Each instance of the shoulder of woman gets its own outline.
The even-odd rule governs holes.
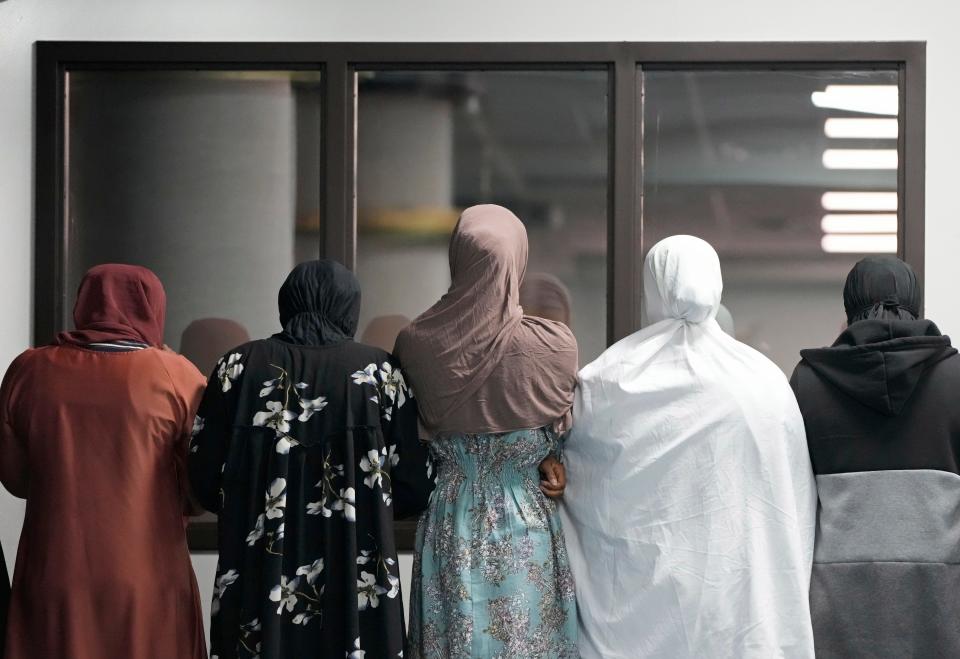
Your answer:
[[[206,376],[200,373],[196,366],[185,357],[171,350],[166,349],[155,351],[165,371],[177,386],[195,386],[199,383],[200,387],[206,385]]]
[[[411,333],[411,329],[409,325],[400,331],[396,337],[391,355],[395,358],[399,359],[401,354],[406,348],[410,339]]]
[[[11,361],[5,371],[3,381],[8,381],[17,376],[30,371],[33,367],[46,363],[56,367],[58,360],[64,356],[62,352],[68,350],[76,350],[71,346],[63,346],[52,344],[26,349]]]
[[[221,359],[225,361],[235,354],[239,354],[241,358],[245,356],[258,348],[258,347],[267,345],[270,341],[267,339],[255,339],[236,346],[223,353]]]
[[[805,360],[801,358],[794,367],[788,379],[792,387],[796,387],[802,372],[810,368],[809,364]]]
[[[212,373],[203,375],[210,376],[217,374],[223,365],[243,364],[245,368],[248,360],[258,352],[263,350],[267,350],[270,343],[269,339],[256,339],[239,345],[224,352],[216,361]]]
[[[349,358],[356,362],[357,368],[361,369],[373,364],[380,368],[383,364],[388,363],[393,367],[399,367],[399,360],[390,353],[378,347],[354,342],[350,348],[353,353]]]
[[[10,362],[4,373],[3,379],[4,383],[9,383],[27,368],[37,355],[47,351],[53,346],[46,346],[38,348],[30,348],[21,353]]]
[[[536,336],[544,340],[548,346],[554,349],[577,348],[577,341],[571,329],[562,322],[534,316],[524,316],[522,321],[525,328]]]
[[[56,346],[44,346],[36,348],[28,348],[15,357],[9,364],[6,370],[8,373],[16,371],[26,365],[35,357],[46,352],[55,347]]]
[[[782,405],[790,412],[799,412],[797,397],[792,381],[795,377],[798,369],[807,367],[802,362],[794,369],[792,377],[785,374],[783,370],[770,359],[758,351],[754,350],[753,355],[755,359],[749,375],[749,381],[755,388],[758,396],[772,405],[776,402]]]

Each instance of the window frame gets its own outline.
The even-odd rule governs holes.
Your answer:
[[[67,290],[68,259],[66,142],[67,74],[76,70],[320,70],[322,75],[320,195],[324,220],[316,252],[355,269],[357,237],[356,184],[357,71],[370,70],[606,70],[608,77],[607,307],[607,339],[610,344],[639,328],[643,237],[642,190],[643,70],[707,70],[874,69],[897,70],[899,82],[898,255],[913,266],[922,284],[924,272],[925,131],[926,41],[870,42],[471,42],[467,43],[259,42],[149,42],[37,41],[35,48],[35,215],[33,343],[46,344],[55,333],[67,327],[72,292]],[[209,528],[195,546],[211,547]]]

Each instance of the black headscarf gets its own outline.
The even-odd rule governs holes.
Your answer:
[[[898,258],[891,256],[871,256],[863,259],[856,264],[847,277],[843,295],[848,324],[867,319],[892,320],[915,320],[920,317],[921,292],[916,275],[910,266]]]
[[[284,331],[275,336],[282,340],[301,345],[326,345],[352,339],[357,329],[360,308],[361,294],[359,283],[353,273],[336,261],[323,259],[299,264],[290,273],[279,291],[278,300],[280,319]]]

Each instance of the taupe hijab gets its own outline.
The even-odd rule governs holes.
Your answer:
[[[511,211],[495,205],[480,205],[464,210],[450,240],[449,257],[452,283],[446,295],[399,334],[395,350],[417,396],[421,416],[426,429],[434,434],[442,432],[502,432],[556,424],[562,429],[571,409],[578,361],[577,344],[570,330],[560,322],[525,316],[519,303],[519,287],[526,269],[528,254],[526,229]]]

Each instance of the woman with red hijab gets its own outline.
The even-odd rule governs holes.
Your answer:
[[[160,279],[144,267],[104,264],[90,270],[81,283],[74,312],[76,330],[60,334],[54,344],[26,351],[9,367],[0,390],[0,481],[13,494],[26,500],[26,514],[17,556],[6,642],[6,659],[56,658],[61,659],[206,659],[198,591],[185,539],[184,516],[188,510],[185,467],[188,441],[205,380],[186,359],[162,348],[166,298]]]

